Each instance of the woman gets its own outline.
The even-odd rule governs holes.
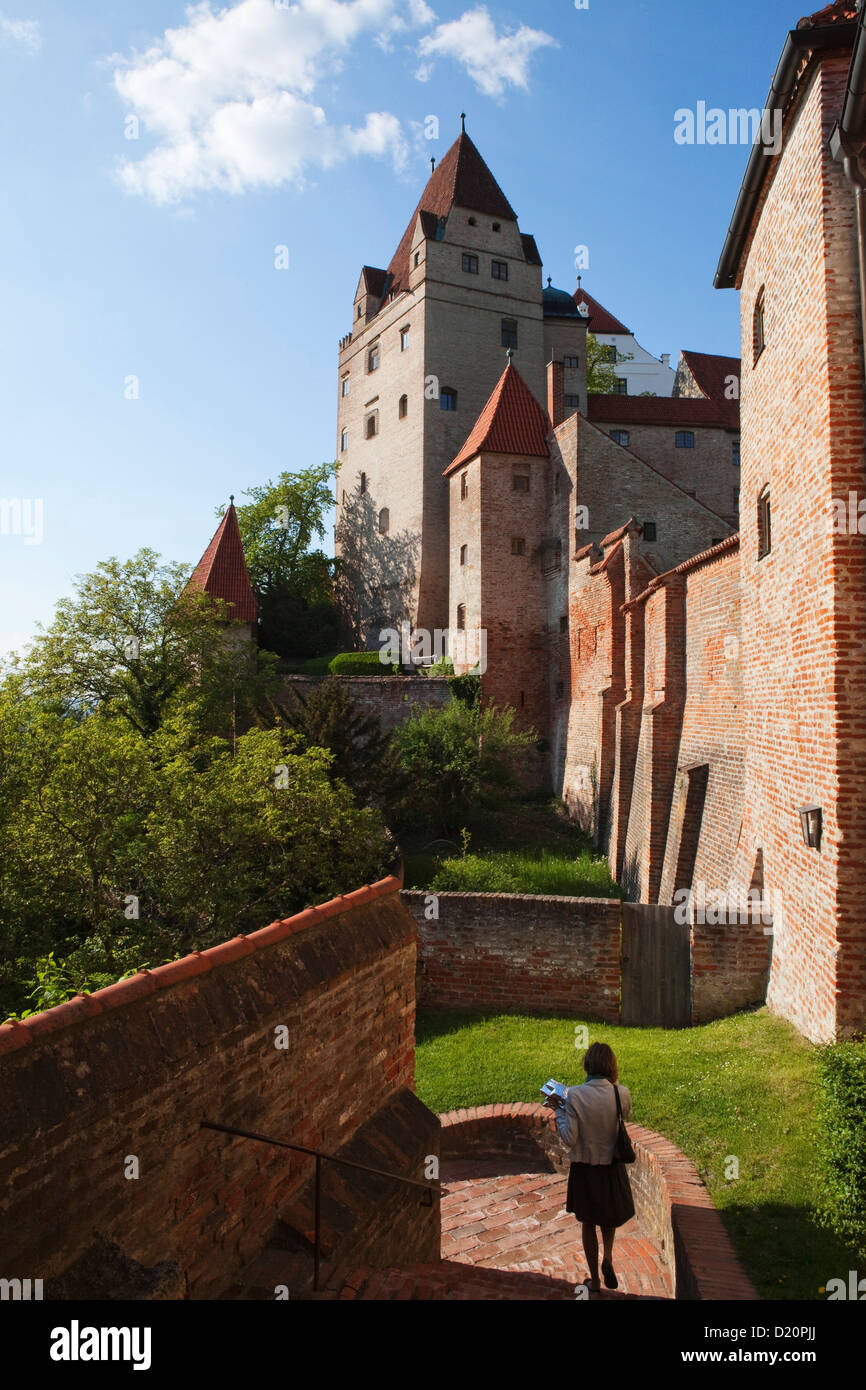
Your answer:
[[[554,1111],[558,1131],[571,1159],[566,1207],[581,1223],[582,1241],[591,1276],[583,1282],[593,1291],[600,1291],[596,1226],[601,1227],[604,1255],[601,1270],[607,1288],[614,1289],[619,1285],[611,1262],[616,1229],[634,1216],[634,1206],[627,1171],[622,1163],[613,1161],[618,1128],[615,1088],[619,1076],[615,1054],[607,1044],[593,1043],[584,1054],[583,1065],[588,1077],[585,1082],[570,1089],[564,1102],[559,1097],[551,1097],[547,1103]],[[631,1094],[625,1086],[618,1086],[623,1119],[631,1118]]]

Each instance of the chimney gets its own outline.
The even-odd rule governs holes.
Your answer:
[[[550,361],[547,366],[547,410],[552,424],[555,429],[563,420],[565,416],[564,395],[564,369],[562,361]]]
[[[670,368],[670,353],[666,353],[661,355],[661,362],[664,367]]]

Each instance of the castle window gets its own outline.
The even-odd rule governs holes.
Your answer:
[[[568,632],[568,615],[561,615],[559,621],[559,630],[560,634],[564,634]]]
[[[491,266],[491,270],[492,278],[506,281],[508,278],[508,263],[503,261],[493,260]]]
[[[739,467],[740,465],[740,440],[738,439],[731,442],[731,461],[734,466]]]
[[[460,549],[460,565],[463,566],[466,564],[467,554],[467,545],[463,544]]]
[[[624,396],[628,395],[628,381],[624,378],[618,378],[616,383],[615,394]]]
[[[464,253],[462,257],[462,270],[466,273],[479,274],[479,259],[477,255],[469,254]]]
[[[501,224],[498,222],[492,222],[492,230],[497,233],[501,231]]]
[[[398,417],[401,419],[406,418],[408,411],[408,398],[405,394],[400,397],[398,405]]]
[[[577,356],[573,355],[565,355],[563,359],[563,367],[567,369],[577,369],[579,366],[579,360]]]
[[[366,438],[369,440],[376,436],[378,429],[378,416],[376,412],[366,418]]]
[[[677,448],[695,448],[695,437],[693,432],[689,431],[676,431],[675,443]]]
[[[379,513],[378,526],[379,533],[384,535],[388,533],[390,524],[390,516],[388,508],[382,508]]]
[[[753,365],[755,365],[763,352],[766,344],[765,339],[765,291],[763,286],[757,297],[753,314]]]
[[[420,252],[416,252],[414,256],[414,267],[417,268],[420,263]]]
[[[468,478],[465,469],[461,474],[461,488],[460,495],[462,501],[468,496]]]
[[[511,552],[513,556],[525,556],[525,539],[521,538],[512,538],[511,545]]]
[[[349,376],[342,377],[341,386],[341,396],[346,398],[349,394]]]
[[[362,495],[366,493],[367,489],[367,476],[365,472],[361,472],[359,490]]]
[[[362,316],[363,310],[363,305],[359,302],[357,309],[357,317],[359,320]]]
[[[514,472],[512,476],[512,490],[518,492],[529,493],[530,489],[530,474]]]
[[[461,631],[465,630],[466,609],[464,603],[457,606],[456,617],[456,622],[457,630]]]
[[[566,394],[564,397],[564,404],[566,408],[578,408],[580,403],[578,395],[570,394]]]
[[[610,433],[610,438],[619,445],[628,446],[630,441],[630,435],[629,431],[623,430],[612,430]]]
[[[409,341],[410,331],[408,326],[404,326],[400,331],[400,346],[401,352],[406,351],[409,346]]]
[[[440,410],[452,412],[457,411],[457,391],[452,388],[442,388],[440,394]]]
[[[477,219],[473,216],[468,217],[468,223],[471,227],[477,225]]]
[[[758,497],[758,559],[762,558],[771,551],[771,507],[769,486],[765,486]]]
[[[348,444],[348,430],[343,429],[341,433],[341,451],[343,452],[347,450]]]
[[[643,522],[643,539],[649,542],[655,542],[657,539],[657,527],[655,522],[649,521]]]
[[[518,326],[516,321],[506,320],[501,320],[501,345],[506,348],[516,349],[518,345]]]
[[[368,373],[371,373],[379,368],[379,348],[377,343],[369,350],[367,362],[367,367]]]

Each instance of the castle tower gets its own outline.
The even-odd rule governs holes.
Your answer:
[[[336,550],[343,563],[344,594],[348,594],[356,640],[376,647],[379,629],[408,617],[414,626],[432,631],[448,627],[449,538],[447,466],[458,452],[501,373],[503,350],[510,346],[528,387],[540,403],[546,399],[544,322],[540,258],[533,238],[520,231],[516,214],[471,139],[463,132],[431,175],[387,270],[364,266],[353,301],[352,330],[340,342],[338,392],[338,458]]]

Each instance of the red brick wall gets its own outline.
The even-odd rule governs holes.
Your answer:
[[[828,56],[804,83],[804,96],[785,133],[784,146],[753,231],[742,281],[742,542],[744,695],[747,723],[746,789],[741,874],[747,878],[758,849],[763,849],[765,878],[777,915],[769,998],[771,1005],[815,1041],[866,1025],[866,921],[862,909],[862,868],[866,839],[866,748],[862,736],[866,651],[859,616],[866,606],[862,536],[832,535],[829,524],[831,499],[864,492],[863,389],[852,192],[825,147],[844,95],[849,55]],[[797,809],[812,802],[824,807],[824,837],[820,853],[803,845]],[[757,496],[766,483],[771,486],[773,546],[770,554],[758,560]],[[766,349],[753,364],[751,315],[761,286],[766,295]]]
[[[571,1012],[616,1022],[619,1016],[620,966],[620,908],[617,900],[559,898],[500,894],[438,893],[438,920],[425,918],[426,893],[406,892],[402,895],[417,922],[419,942],[418,1004],[429,1009],[488,1009],[500,1012]]]
[[[118,1244],[128,1257],[148,1266],[167,1259],[181,1266],[186,1295],[200,1299],[218,1295],[266,1242],[272,1227],[310,1175],[310,1159],[277,1148],[199,1130],[203,1118],[338,1152],[406,1087],[413,1087],[415,929],[400,899],[396,879],[335,902],[119,984],[17,1025],[0,1028],[0,1148],[4,1272],[45,1278],[48,1298],[52,1280],[88,1249],[97,1230]],[[428,1210],[408,1198],[417,1217],[415,1258],[430,1258],[439,1241]],[[405,1175],[424,1179],[419,1167],[432,1136],[419,1129],[404,1144]],[[140,1178],[123,1176],[128,1154],[139,1157]],[[288,1050],[275,1047],[275,1028],[288,1028]]]

